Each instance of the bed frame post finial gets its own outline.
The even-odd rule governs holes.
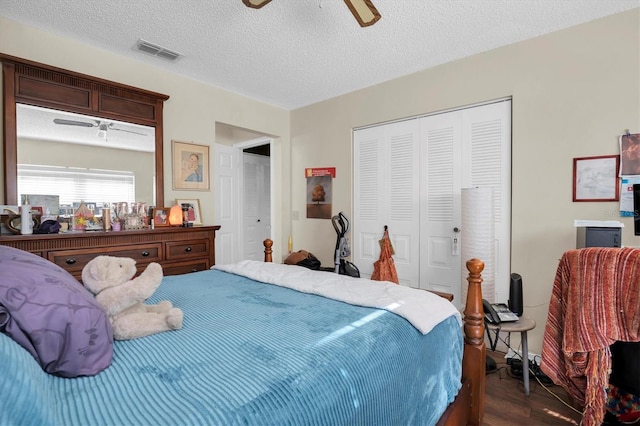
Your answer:
[[[481,260],[473,258],[466,262],[466,267],[469,272],[468,279],[468,289],[464,315],[464,325],[465,343],[463,365],[463,376],[472,378],[472,402],[470,424],[481,425],[484,414],[485,379],[486,369],[486,349],[484,341],[484,313],[482,305],[481,274],[485,265]]]
[[[264,248],[265,246],[264,255],[264,261],[267,262],[272,262],[272,249],[273,241],[268,238],[263,241]]]

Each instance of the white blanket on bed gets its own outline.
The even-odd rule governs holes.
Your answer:
[[[401,316],[406,319],[423,334],[427,334],[435,326],[450,316],[455,316],[462,325],[461,316],[457,309],[447,300],[430,292],[399,285],[385,281],[374,281],[362,278],[356,278],[329,272],[311,270],[300,266],[244,260],[234,264],[216,265],[211,268],[243,276],[262,282],[290,288],[301,292],[318,295],[355,305],[383,309]]]

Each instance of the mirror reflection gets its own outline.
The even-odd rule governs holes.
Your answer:
[[[18,200],[21,204],[27,195],[59,196],[60,215],[72,214],[81,201],[99,211],[103,207],[124,201],[130,205],[141,202],[150,206],[155,205],[155,131],[153,127],[21,104],[17,104],[17,180]]]

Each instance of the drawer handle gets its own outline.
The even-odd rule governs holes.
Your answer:
[[[143,257],[147,257],[151,254],[147,251],[144,251],[141,253]]]
[[[66,264],[71,265],[75,264],[78,261],[74,258],[67,258],[66,260]]]
[[[185,253],[186,252],[188,253],[192,251],[192,248],[190,247],[186,247],[185,249]]]

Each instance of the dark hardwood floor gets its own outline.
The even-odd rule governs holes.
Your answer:
[[[530,396],[525,396],[522,378],[513,376],[504,358],[504,353],[487,351],[489,355],[496,360],[497,368],[495,372],[487,374],[485,402],[485,413],[482,425],[487,426],[542,425],[579,425],[581,416],[570,407],[570,400],[563,388],[553,385],[549,386],[547,390],[532,377],[530,381]],[[549,392],[552,392],[564,401],[568,405],[564,404]]]

